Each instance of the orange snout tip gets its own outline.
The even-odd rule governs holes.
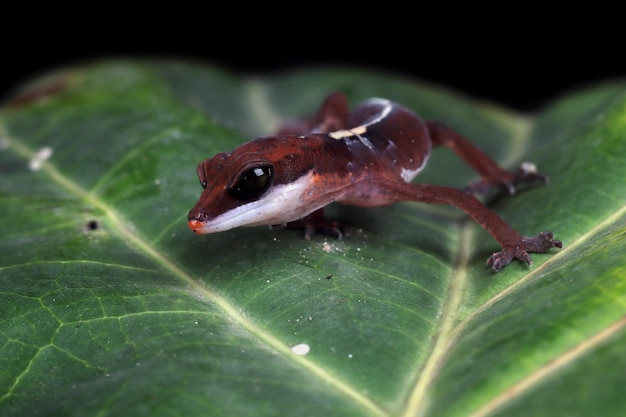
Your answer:
[[[201,221],[194,219],[192,219],[188,221],[188,225],[189,227],[193,232],[198,233],[203,226],[203,224]]]

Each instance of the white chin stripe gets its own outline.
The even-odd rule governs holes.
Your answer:
[[[244,204],[222,214],[209,221],[203,223],[203,227],[196,232],[203,234],[220,232],[243,226],[275,225],[285,223],[299,219],[312,212],[301,198],[303,192],[310,184],[312,172],[289,184],[273,186],[270,191],[258,200]]]

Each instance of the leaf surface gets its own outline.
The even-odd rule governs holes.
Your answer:
[[[109,61],[65,70],[30,86],[4,106],[0,114],[0,415],[368,415],[372,416],[623,415],[626,405],[622,393],[626,377],[626,265],[624,261],[626,226],[626,83],[618,81],[575,92],[533,116],[518,115],[430,86],[384,74],[334,68],[303,70],[260,79],[231,75],[217,68],[172,61],[131,62]],[[326,93],[335,90],[345,91],[352,104],[374,95],[398,101],[429,119],[440,119],[466,136],[508,169],[530,159],[552,178],[548,185],[528,188],[511,197],[489,196],[488,205],[524,235],[551,229],[566,247],[534,256],[534,267],[514,262],[496,275],[484,266],[486,258],[499,247],[489,235],[454,209],[407,203],[373,210],[331,205],[329,213],[350,225],[348,237],[338,241],[318,236],[307,242],[298,231],[249,227],[214,235],[194,236],[187,228],[186,215],[201,193],[194,169],[201,160],[276,129],[283,121],[314,112]],[[450,152],[438,148],[418,181],[461,186],[477,177]],[[306,355],[296,353],[304,344],[310,349]]]

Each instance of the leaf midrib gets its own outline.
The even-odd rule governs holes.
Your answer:
[[[190,286],[197,294],[201,294],[205,299],[217,305],[232,322],[239,324],[266,345],[281,354],[286,359],[305,369],[325,383],[333,385],[337,390],[363,407],[370,415],[387,416],[388,412],[356,389],[335,375],[303,356],[293,354],[288,346],[273,335],[240,313],[237,308],[224,298],[197,281],[181,267],[166,257],[139,235],[126,219],[112,207],[83,188],[59,171],[50,160],[44,162],[39,172],[44,173],[56,184],[75,196],[103,212],[108,219],[112,227],[112,232],[117,233],[118,237],[135,247],[140,252],[151,258],[172,274],[176,278]],[[6,128],[0,124],[0,136],[6,139],[8,143],[8,149],[12,149],[15,153],[27,161],[33,158],[36,152],[13,138],[6,132]]]

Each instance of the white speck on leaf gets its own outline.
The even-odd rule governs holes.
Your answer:
[[[310,350],[310,346],[308,344],[302,343],[297,345],[296,345],[291,348],[292,352],[298,355],[304,355],[308,354]]]
[[[29,169],[32,171],[39,171],[46,160],[47,160],[52,156],[53,152],[52,148],[48,147],[43,147],[37,151],[37,152],[29,162]]]

